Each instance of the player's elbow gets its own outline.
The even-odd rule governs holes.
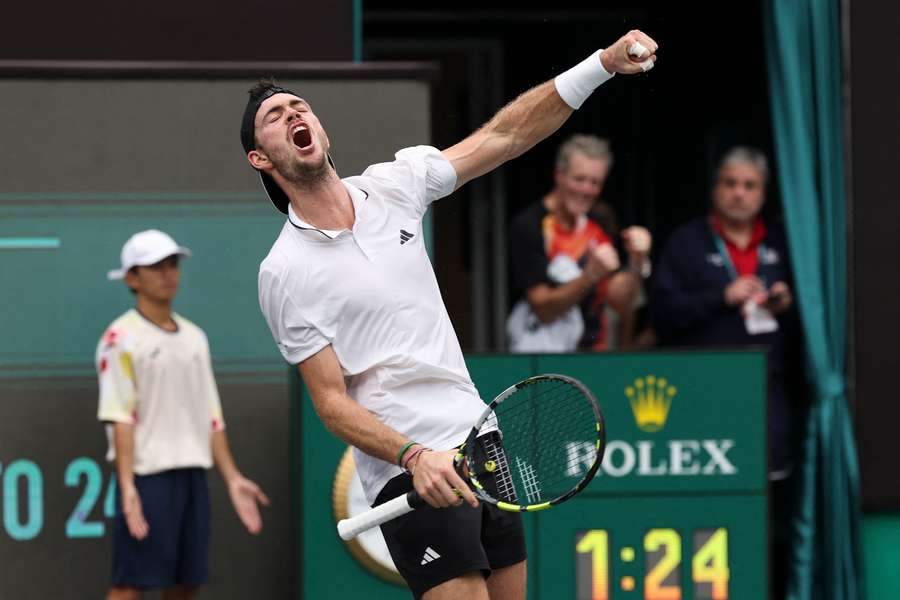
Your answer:
[[[326,428],[332,433],[339,436],[342,428],[344,417],[348,412],[342,408],[342,395],[328,392],[325,392],[311,395],[313,407],[320,420]]]

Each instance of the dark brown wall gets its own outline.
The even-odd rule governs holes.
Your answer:
[[[352,0],[331,0],[320,2],[308,2],[292,0],[146,0],[140,1],[96,0],[92,2],[13,2],[5,4],[3,17],[0,21],[0,59],[115,60],[351,60],[353,56]]]
[[[853,351],[857,426],[864,508],[871,510],[900,508],[900,479],[897,475],[898,431],[900,409],[897,393],[897,375],[900,371],[900,353],[897,348],[900,331],[900,238],[896,231],[900,220],[900,205],[897,201],[897,159],[900,154],[900,61],[881,59],[886,41],[896,36],[896,23],[900,22],[900,4],[853,0],[850,4],[852,197],[852,273],[853,277],[855,340]]]

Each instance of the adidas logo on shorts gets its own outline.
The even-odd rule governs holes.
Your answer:
[[[422,559],[420,565],[425,565],[438,559],[442,556],[431,548],[427,547],[424,554]]]

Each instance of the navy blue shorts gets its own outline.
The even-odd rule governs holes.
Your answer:
[[[113,529],[113,565],[111,582],[113,586],[146,589],[167,588],[179,585],[198,586],[208,582],[208,555],[210,532],[210,515],[206,471],[202,467],[172,470],[145,476],[135,475],[135,483],[140,497],[144,515],[149,527],[149,535],[139,542],[129,534],[120,502],[117,498]]]

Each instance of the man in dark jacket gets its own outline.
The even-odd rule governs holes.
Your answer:
[[[787,382],[798,381],[802,366],[798,353],[799,329],[790,286],[791,272],[784,229],[767,221],[760,215],[764,202],[768,171],[766,157],[758,150],[739,147],[727,152],[720,163],[712,194],[712,207],[709,214],[686,223],[672,234],[655,269],[656,280],[651,300],[652,319],[661,345],[707,347],[750,346],[767,348],[769,395],[769,429],[772,524],[772,597],[783,597],[789,542],[787,535],[792,494],[791,474],[796,436],[793,430],[800,421],[796,406],[801,396]]]
[[[766,222],[760,214],[764,202],[768,170],[765,156],[756,149],[738,147],[727,152],[720,163],[712,194],[711,213],[686,223],[673,233],[659,261],[652,300],[653,320],[662,345],[707,347],[756,346],[767,348],[771,394],[770,414],[771,476],[776,479],[791,467],[790,438],[792,411],[784,389],[788,356],[797,335],[790,284],[791,274],[784,230],[776,224]]]

